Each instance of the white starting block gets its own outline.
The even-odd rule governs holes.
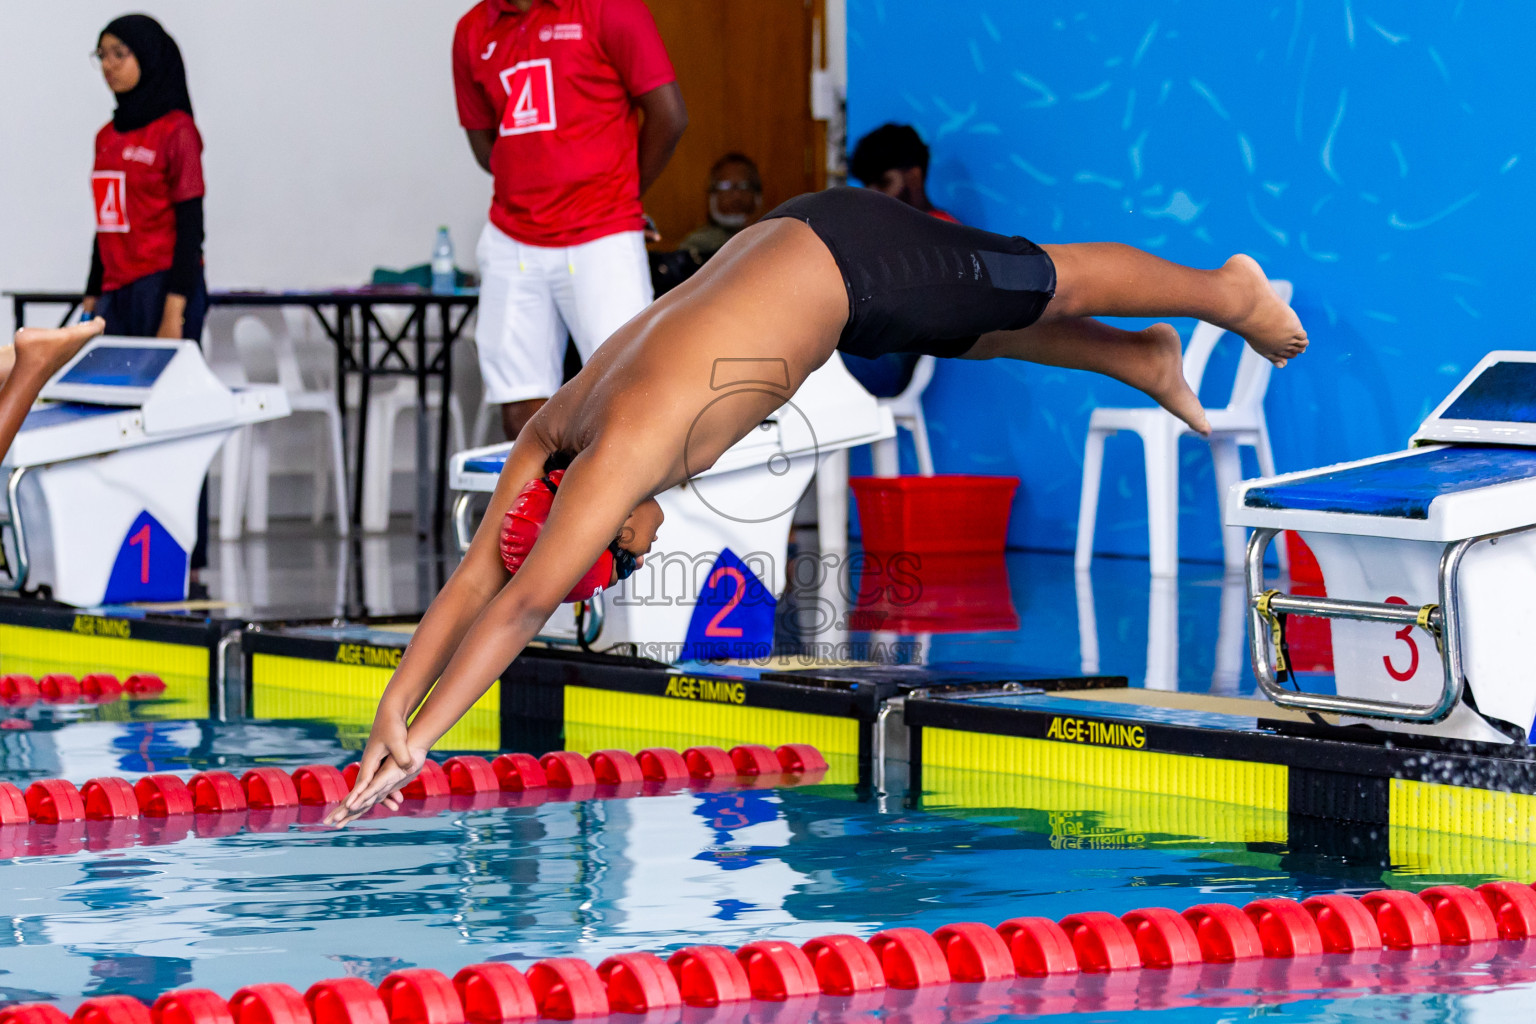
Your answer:
[[[765,657],[773,646],[775,603],[786,585],[788,537],[795,509],[815,475],[821,473],[823,549],[830,529],[846,537],[843,524],[826,522],[846,515],[846,449],[894,436],[891,413],[857,383],[835,353],[785,404],[708,468],[656,496],[666,516],[653,551],[633,576],[583,606],[562,605],[540,635],[547,639],[601,642],[604,648],[633,643],[638,654],[662,661]],[[492,492],[511,446],[510,442],[455,454],[450,464],[450,485],[460,493],[453,518],[460,548],[467,549],[474,529],[468,518],[471,495]],[[789,391],[786,377],[781,388],[767,375],[745,368],[734,378],[716,382],[723,402],[735,392]]]
[[[1419,427],[1406,451],[1320,469],[1239,483],[1228,494],[1226,524],[1257,528],[1248,545],[1246,564],[1253,664],[1260,686],[1277,705],[1368,719],[1387,729],[1493,743],[1529,742],[1536,716],[1536,691],[1527,644],[1536,633],[1536,352],[1501,351],[1488,354]],[[1294,613],[1330,620],[1337,695],[1302,694],[1283,685],[1284,618]],[[1263,555],[1274,534],[1283,529],[1297,530],[1316,555],[1327,597],[1301,597],[1264,590]]]
[[[216,378],[193,342],[101,336],[93,340],[49,382],[15,438],[2,466],[7,473],[6,518],[11,542],[3,548],[12,591],[35,591],[46,585],[55,600],[78,606],[186,599],[190,552],[196,541],[198,499],[211,460],[230,433],[247,424],[279,418],[290,412],[286,396],[278,386],[258,385],[232,391]]]

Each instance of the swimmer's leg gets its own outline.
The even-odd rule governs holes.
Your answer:
[[[1177,331],[1169,324],[1158,324],[1141,331],[1125,331],[1087,317],[1060,317],[1043,320],[1023,330],[993,332],[983,336],[963,357],[970,359],[1011,358],[1042,364],[1098,372],[1142,390],[1200,434],[1210,433],[1204,410],[1183,376],[1181,343]]]
[[[98,316],[88,322],[55,329],[25,328],[17,331],[13,348],[13,368],[0,386],[0,460],[4,457],[21,425],[44,386],[91,338],[102,333],[106,322]]]
[[[1257,263],[1246,255],[1234,255],[1220,269],[1200,270],[1174,263],[1117,242],[1042,246],[1056,264],[1058,288],[1042,319],[1098,316],[1163,317],[1190,316],[1239,334],[1258,352],[1280,367],[1307,348],[1307,335],[1294,311],[1274,293]]]

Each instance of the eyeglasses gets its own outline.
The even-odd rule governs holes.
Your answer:
[[[719,181],[711,184],[707,191],[717,193],[724,193],[736,191],[754,193],[761,192],[761,186],[756,184],[745,182]]]
[[[91,59],[98,65],[109,62],[119,63],[133,57],[132,51],[125,46],[117,46],[106,50],[98,48],[90,52]]]

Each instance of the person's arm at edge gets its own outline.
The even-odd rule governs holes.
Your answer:
[[[465,133],[476,162],[486,173],[492,173],[491,156],[496,139],[496,131],[492,129],[466,128]]]
[[[360,762],[359,776],[343,807],[369,787],[380,768],[389,761],[414,774],[421,764],[413,763],[406,746],[407,723],[437,681],[466,633],[509,578],[500,556],[500,528],[506,511],[526,483],[540,475],[550,447],[539,440],[537,430],[525,429],[508,457],[492,499],[463,560],[429,606],[383,693]]]
[[[644,195],[665,169],[688,124],[688,117],[681,91],[677,83],[673,81],[653,89],[635,98],[634,102],[642,112],[643,118],[638,141],[638,157],[640,181],[640,194]]]
[[[411,722],[404,740],[408,755],[403,766],[399,758],[384,759],[370,786],[359,786],[327,820],[342,825],[382,800],[387,802],[420,768],[428,752],[485,692],[542,627],[580,577],[618,533],[633,508],[650,495],[646,487],[616,488],[613,481],[632,476],[632,453],[615,451],[602,456],[588,448],[568,469],[542,531],[522,568],[491,600],[462,637],[434,687]]]

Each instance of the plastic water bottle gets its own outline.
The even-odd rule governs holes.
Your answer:
[[[447,226],[439,226],[431,259],[431,289],[433,293],[446,294],[454,292],[457,284],[453,243]]]

